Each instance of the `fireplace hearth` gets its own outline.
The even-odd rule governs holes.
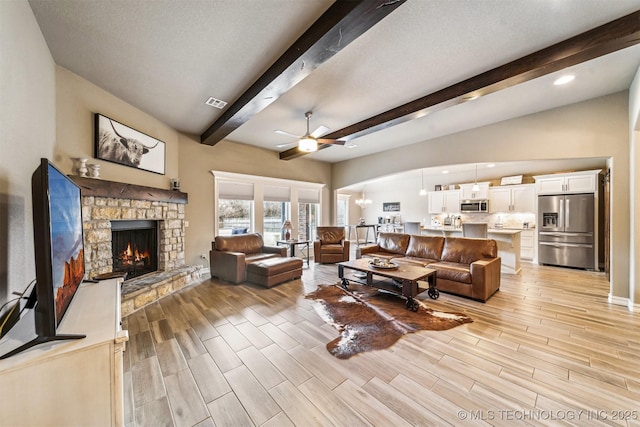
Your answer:
[[[113,271],[126,273],[127,279],[140,276],[149,273],[157,271],[158,265],[158,242],[157,221],[145,220],[133,220],[129,221],[111,221],[112,239]]]

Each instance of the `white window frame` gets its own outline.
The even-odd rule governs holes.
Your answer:
[[[323,190],[325,184],[251,175],[220,171],[211,170],[214,180],[214,232],[217,236],[219,232],[218,227],[217,215],[219,199],[219,181],[235,182],[249,184],[253,184],[253,215],[252,222],[254,232],[264,234],[264,213],[263,209],[264,203],[264,192],[265,186],[274,187],[288,187],[290,190],[290,206],[298,206],[298,194],[301,189],[304,194],[309,194],[310,191],[303,190],[317,190],[318,194],[320,209],[319,215],[321,215],[323,204]],[[292,225],[294,230],[298,228],[298,210],[291,208],[290,211]],[[319,218],[320,224],[322,224],[322,218]]]

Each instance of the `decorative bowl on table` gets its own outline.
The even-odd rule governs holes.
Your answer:
[[[387,260],[373,260],[369,262],[369,265],[375,268],[384,269],[397,269],[398,265],[397,264]]]

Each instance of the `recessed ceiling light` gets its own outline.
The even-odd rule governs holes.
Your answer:
[[[574,80],[575,79],[575,75],[571,74],[567,74],[569,75],[565,75],[559,78],[554,81],[554,85],[563,85],[568,83]]]
[[[448,170],[444,170],[443,169],[442,174],[447,174],[450,172]]]
[[[495,167],[495,164],[489,164],[488,163],[487,168],[491,168]]]
[[[205,103],[205,104],[215,108],[222,109],[227,105],[227,102],[217,99],[213,97],[209,97]]]
[[[345,147],[349,149],[352,149],[357,147],[357,144],[351,143],[349,145],[348,143]]]

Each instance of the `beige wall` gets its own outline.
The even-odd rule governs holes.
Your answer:
[[[41,157],[52,158],[55,140],[55,64],[27,1],[0,1],[0,301],[0,306],[10,297],[12,292],[22,291],[35,276],[35,270],[32,225],[31,175],[38,165]]]
[[[186,237],[186,263],[192,265],[207,264],[207,261],[200,259],[200,255],[209,251],[214,237],[214,178],[210,171],[212,170],[328,184],[331,180],[331,164],[305,159],[297,159],[285,162],[279,159],[278,153],[228,141],[223,141],[213,146],[200,144],[198,136],[180,135],[180,177],[183,191],[189,194],[189,202],[186,208],[186,217],[189,222]],[[331,212],[329,203],[323,203],[321,223],[326,224]],[[331,200],[332,192],[329,187],[324,187],[321,197],[323,201]]]
[[[612,296],[629,299],[630,244],[629,137],[628,91],[607,96],[506,121],[396,149],[391,152],[378,153],[334,165],[333,182],[337,189],[382,175],[386,175],[409,169],[460,163],[467,163],[557,159],[583,157],[610,157],[612,166],[612,209],[611,213],[612,231],[611,251],[612,255]]]
[[[87,163],[97,163],[101,166],[100,177],[107,180],[137,184],[166,189],[170,188],[170,179],[178,176],[179,167],[178,132],[151,116],[123,101],[106,91],[64,68],[56,66],[56,118],[57,126],[54,162],[65,173],[73,173],[74,158],[86,157],[91,160]],[[94,159],[94,149],[93,116],[94,112],[102,114],[148,135],[165,142],[166,152],[165,175],[158,174],[101,160]]]

